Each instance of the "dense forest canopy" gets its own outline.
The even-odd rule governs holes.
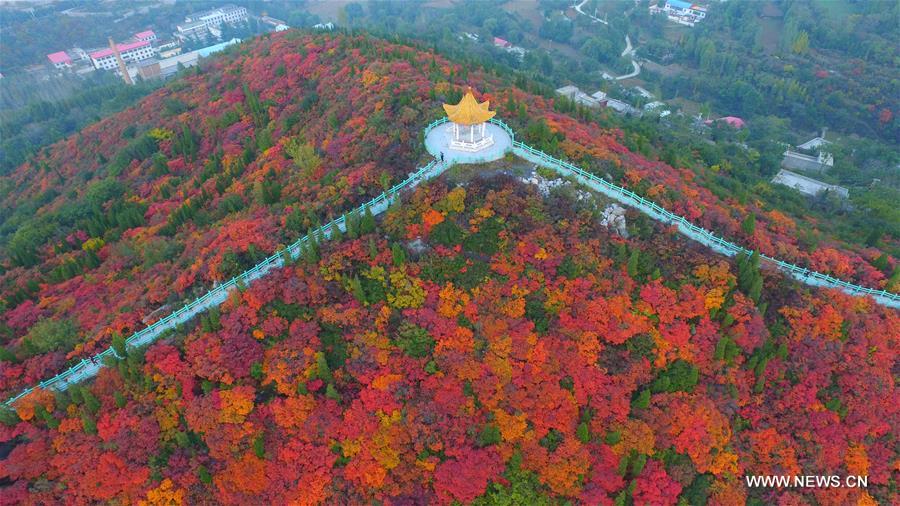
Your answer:
[[[900,329],[897,313],[836,292],[813,294],[778,276],[765,276],[765,293],[752,288],[761,273],[745,258],[737,268],[634,215],[628,240],[600,228],[594,209],[565,187],[547,197],[510,176],[508,167],[459,168],[466,182],[438,181],[409,195],[378,224],[356,222],[342,239],[306,248],[300,260],[233,294],[223,307],[148,349],[125,351],[94,382],[62,394],[38,393],[23,400],[0,428],[0,436],[16,443],[0,467],[0,475],[10,481],[5,496],[15,501],[84,502],[101,500],[242,503],[258,501],[302,504],[386,502],[504,504],[755,504],[813,500],[826,503],[891,501],[895,394],[886,365],[897,361],[893,339]],[[794,473],[868,475],[868,489],[759,490],[746,488],[741,475]]]
[[[869,242],[847,241],[798,201],[791,208],[745,188],[754,171],[761,171],[760,151],[673,145],[649,123],[628,123],[555,97],[552,87],[501,67],[454,61],[427,47],[355,33],[317,34],[289,31],[245,43],[161,88],[135,104],[37,153],[0,179],[0,296],[0,392],[7,396],[111,345],[122,353],[96,380],[62,394],[38,391],[1,415],[0,437],[12,450],[0,463],[1,496],[15,502],[138,502],[300,503],[421,502],[636,504],[894,502],[897,419],[893,378],[900,321],[896,312],[836,291],[811,289],[759,268],[758,255],[727,260],[679,240],[671,230],[629,213],[628,239],[599,225],[602,205],[579,199],[571,185],[545,196],[510,174],[530,168],[512,159],[495,166],[468,167],[413,192],[379,222],[363,219],[335,241],[306,249],[301,260],[235,293],[224,305],[145,349],[125,351],[122,338],[246,268],[309,230],[388,188],[427,160],[420,131],[470,85],[530,144],[634,191],[703,226],[763,252],[859,283],[893,290],[897,285],[896,235],[881,234]],[[747,489],[743,474],[833,474],[869,475],[868,489]]]
[[[896,39],[900,7],[896,2],[820,2],[796,0],[770,4],[766,2],[728,2],[690,33],[684,36],[676,47],[674,60],[689,63],[700,72],[679,74],[677,78],[663,81],[664,92],[676,94],[686,94],[702,101],[710,100],[717,109],[748,117],[763,116],[789,117],[795,128],[814,132],[827,125],[837,131],[875,138],[894,143],[900,142],[900,122],[895,120],[896,97],[900,95],[900,85],[896,78],[896,62],[900,54]],[[758,19],[770,8],[780,23],[780,34],[764,32],[769,27]]]
[[[824,2],[809,0],[711,4],[707,19],[690,29],[650,15],[647,2],[588,0],[580,8],[605,20],[596,23],[563,0],[500,3],[486,13],[477,3],[461,0],[448,3],[388,1],[335,4],[277,1],[267,2],[263,11],[256,4],[239,2],[253,13],[273,15],[296,27],[310,27],[324,19],[355,29],[363,28],[396,41],[408,36],[469,65],[484,65],[490,72],[522,75],[553,88],[570,81],[640,106],[655,100],[635,94],[632,86],[639,83],[679,113],[660,121],[656,115],[607,121],[638,137],[627,146],[671,164],[723,169],[705,184],[743,199],[757,199],[790,215],[807,217],[844,242],[874,246],[895,256],[900,255],[900,211],[893,204],[900,196],[900,151],[896,147],[896,117],[892,97],[897,95],[890,20],[897,18],[895,2]],[[75,80],[56,78],[43,84],[25,82],[15,73],[3,88],[3,104],[7,103],[7,91],[24,91],[25,99],[14,102],[18,110],[1,113],[15,124],[30,121],[34,111],[53,111],[52,118],[3,138],[3,170],[10,170],[44,146],[96,119],[95,109],[80,97],[55,101],[50,97],[66,97]],[[814,176],[850,189],[850,202],[832,198],[807,198],[768,182],[778,170],[785,143],[798,144],[821,132],[827,127],[836,164],[831,171]],[[150,23],[165,35],[185,12],[213,4],[176,4],[172,6],[147,3],[126,18],[127,23]],[[693,114],[708,117],[740,113],[748,121],[743,131],[716,128],[709,132],[697,131]],[[631,72],[632,60],[622,54],[628,34],[644,67],[638,78],[615,84],[600,78],[601,71]],[[110,91],[121,98],[105,104],[99,115],[117,110],[144,93],[124,89],[92,90],[93,83],[81,82],[83,93],[94,98]],[[52,16],[53,6],[35,11],[47,34],[61,31],[66,16]],[[524,48],[524,56],[493,46],[495,35]],[[17,14],[3,18],[13,26],[32,19]],[[227,34],[255,32],[225,26]],[[471,41],[463,32],[480,37]],[[115,11],[117,3],[103,4]]]

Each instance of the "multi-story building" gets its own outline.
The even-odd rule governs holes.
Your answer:
[[[150,30],[146,30],[135,34],[133,37],[133,41],[144,41],[153,43],[158,40],[157,36],[154,31]]]
[[[191,67],[197,65],[201,59],[224,50],[229,46],[239,43],[240,39],[234,38],[228,41],[164,59],[148,59],[130,67],[129,70],[135,77],[139,76],[144,79],[166,79],[176,74],[180,68]]]
[[[63,69],[68,68],[72,66],[72,60],[70,56],[64,51],[60,51],[46,55],[48,59],[55,68],[59,69]]]
[[[138,41],[124,44],[117,44],[116,46],[123,60],[127,63],[137,62],[156,56],[156,51],[149,41]],[[115,55],[111,48],[106,48],[101,50],[95,51],[89,54],[93,66],[98,69],[113,70],[118,67]]]
[[[205,37],[209,32],[206,24],[201,21],[193,21],[177,25],[178,36],[184,38],[198,38]]]
[[[246,8],[229,4],[218,8],[191,14],[185,17],[185,23],[177,25],[178,32],[179,36],[196,38],[206,36],[207,32],[218,30],[223,23],[232,25],[248,21],[248,12]]]

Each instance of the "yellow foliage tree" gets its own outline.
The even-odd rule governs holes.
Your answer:
[[[845,462],[847,469],[849,475],[860,476],[868,476],[869,472],[869,462],[865,446],[861,444],[851,444],[845,457]]]
[[[141,506],[181,506],[184,502],[185,490],[175,486],[171,479],[165,478],[158,487],[151,489],[147,492],[146,500],[142,500],[137,503]]]
[[[640,454],[647,455],[653,455],[656,439],[652,428],[646,423],[640,420],[630,418],[615,428],[621,435],[619,442],[612,446],[613,452],[620,456],[627,455],[633,450]]]
[[[252,410],[254,406],[253,398],[254,394],[252,387],[237,387],[230,390],[223,390],[219,392],[221,407],[219,419],[221,423],[233,423],[238,424],[243,423],[246,417]]]
[[[389,305],[397,309],[412,308],[417,308],[421,307],[425,299],[425,291],[420,280],[409,276],[401,270],[394,270],[389,274],[390,286],[390,290],[387,296]]]
[[[501,408],[494,411],[496,421],[504,441],[513,442],[519,439],[524,435],[527,428],[527,417],[523,412],[516,415],[511,415]]]
[[[469,295],[463,290],[455,288],[453,284],[449,282],[439,291],[438,313],[447,318],[456,318],[468,303],[470,299]]]
[[[459,213],[464,211],[465,207],[466,190],[462,187],[456,187],[445,196],[445,197],[435,204],[435,209],[442,212],[455,212]]]

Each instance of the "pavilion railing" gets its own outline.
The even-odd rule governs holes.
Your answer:
[[[354,212],[363,215],[368,208],[374,215],[383,212],[402,190],[424,179],[435,177],[447,169],[448,165],[433,160],[409,175],[406,179],[367,202],[311,232],[245,271],[163,318],[143,329],[134,333],[125,340],[127,348],[135,348],[152,342],[165,332],[190,319],[198,313],[222,303],[235,286],[244,286],[268,273],[270,269],[283,266],[287,255],[296,259],[300,254],[302,246],[313,238],[329,238],[335,228],[346,230],[346,217]],[[506,131],[512,140],[512,153],[565,175],[581,180],[593,188],[660,221],[676,225],[683,234],[729,256],[741,253],[751,255],[753,251],[722,238],[700,227],[629,190],[609,182],[570,163],[556,158],[515,139],[515,132],[500,119],[492,118],[490,122]],[[765,255],[760,253],[761,259],[789,273],[806,284],[838,288],[853,295],[871,295],[876,302],[889,307],[900,308],[900,295],[857,285]],[[64,390],[72,384],[95,375],[106,357],[117,357],[115,350],[111,346],[90,360],[84,359],[67,370],[30,388],[7,400],[4,404],[8,406],[38,388]],[[448,120],[443,117],[427,125],[424,130],[425,135]]]

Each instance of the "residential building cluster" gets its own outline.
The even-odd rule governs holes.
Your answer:
[[[833,156],[821,149],[832,143],[826,139],[824,130],[821,135],[797,146],[798,152],[789,147],[785,152],[780,171],[772,178],[771,183],[786,186],[810,197],[830,195],[842,200],[849,198],[849,189],[814,179],[798,172],[815,173],[823,173],[833,166]],[[655,97],[652,93],[638,85],[621,91],[623,95],[630,96],[637,100],[652,100],[639,108],[623,100],[612,98],[603,91],[588,94],[575,85],[568,85],[557,89],[556,93],[582,106],[595,109],[607,108],[623,115],[641,116],[651,114],[664,118],[672,113],[666,104]],[[702,116],[697,116],[695,127],[701,130],[707,130],[718,123],[739,130],[746,127],[746,123],[742,118],[735,116],[726,116],[714,119],[703,120]]]
[[[156,56],[156,50],[154,44],[158,39],[156,34],[151,30],[146,30],[133,35],[131,39],[127,42],[115,44],[116,52],[112,47],[98,48],[86,50],[77,47],[64,51],[55,52],[47,55],[47,59],[54,68],[61,70],[65,69],[88,70],[117,70],[118,64],[115,53],[119,53],[125,63],[134,63]]]
[[[556,90],[557,94],[565,97],[580,105],[591,108],[608,108],[620,114],[639,116],[646,114],[658,114],[661,118],[672,114],[665,103],[657,100],[652,101],[639,108],[623,100],[616,99],[608,96],[606,92],[598,91],[589,95],[573,85],[567,85]],[[634,87],[633,96],[640,96],[651,100],[655,98],[653,94],[639,87]]]
[[[698,4],[682,0],[666,0],[662,4],[663,0],[658,0],[658,3],[650,6],[649,10],[651,14],[664,14],[671,21],[683,25],[692,27],[706,17],[707,11],[706,7]]]
[[[246,8],[228,4],[212,9],[193,13],[185,17],[185,22],[177,25],[171,40],[162,41],[153,30],[146,30],[135,34],[128,40],[116,43],[111,40],[107,47],[83,49],[77,47],[48,54],[46,59],[54,69],[83,73],[99,70],[116,71],[128,83],[139,77],[145,79],[166,78],[172,75],[180,68],[196,65],[199,59],[240,41],[236,38],[182,54],[182,47],[188,39],[195,41],[206,41],[212,36],[221,40],[223,25],[235,25],[248,22],[250,15]],[[260,25],[271,31],[282,31],[289,28],[285,22],[268,16],[260,16]],[[120,57],[128,75],[124,76],[119,63]]]
[[[204,58],[221,51],[229,46],[242,42],[237,37],[233,39],[200,49],[172,56],[167,58],[157,59],[156,58],[143,61],[136,65],[128,67],[128,72],[133,79],[139,76],[143,79],[147,80],[154,79],[166,79],[177,73],[180,69],[194,66],[199,63],[200,58]]]
[[[221,28],[223,24],[234,25],[248,22],[249,14],[246,8],[229,4],[213,9],[194,13],[185,17],[185,22],[177,25],[177,31],[176,36],[183,39],[202,39],[212,35],[218,38],[222,35]]]
[[[138,40],[132,42],[121,44],[115,44],[115,52],[112,47],[103,49],[89,53],[92,65],[97,69],[108,70],[113,70],[118,68],[118,64],[116,52],[120,55],[125,64],[134,63],[154,57],[157,51],[149,40]]]
[[[789,145],[784,153],[779,173],[772,179],[773,183],[785,185],[795,189],[806,195],[815,196],[823,192],[836,195],[844,199],[849,198],[849,191],[843,187],[822,182],[805,175],[799,174],[792,171],[798,171],[808,173],[823,174],[829,171],[834,165],[834,158],[832,154],[824,150],[832,142],[825,139],[825,132],[824,128],[822,134],[796,146],[797,150],[792,149]]]

